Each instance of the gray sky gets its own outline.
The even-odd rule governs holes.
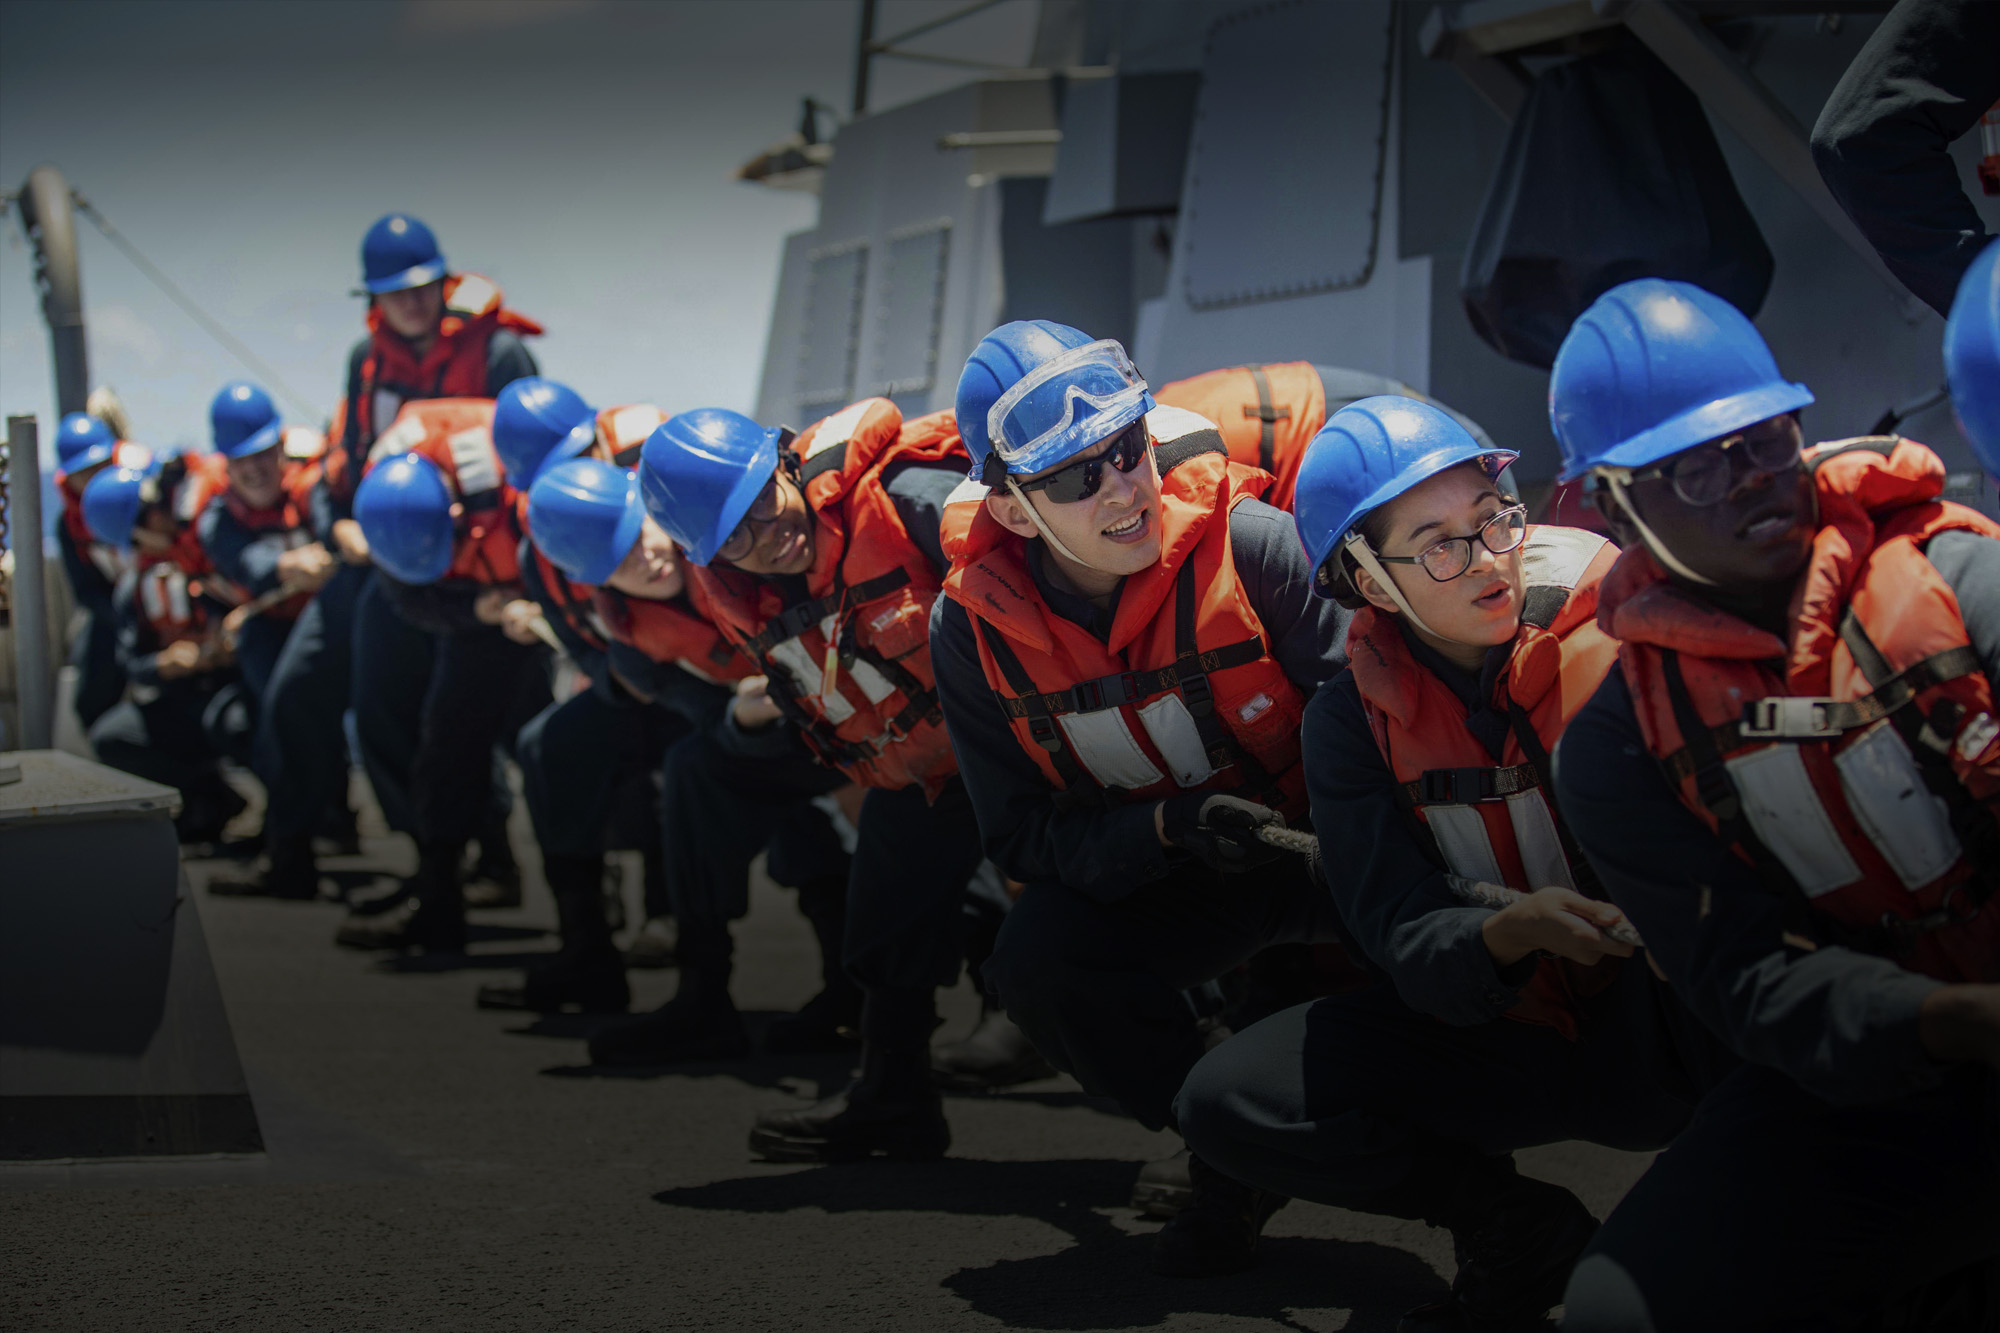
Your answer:
[[[848,107],[858,11],[856,0],[138,0],[9,0],[0,6],[0,183],[15,190],[37,163],[52,161],[141,250],[274,367],[323,417],[337,397],[347,349],[361,331],[357,249],[363,230],[384,211],[410,210],[433,226],[452,264],[494,277],[515,307],[550,329],[531,344],[546,373],[572,383],[595,403],[654,400],[671,411],[706,403],[748,409],[754,397],[783,235],[813,223],[815,199],[731,181],[734,168],[796,127],[801,95]],[[79,217],[92,381],[121,391],[141,442],[206,442],[206,402],[224,380],[247,372]],[[0,410],[39,413],[47,440],[54,418],[47,342],[17,221],[0,241]],[[1013,0],[914,46],[1023,64],[1037,4]],[[879,108],[964,80],[961,71],[878,60],[870,101]],[[961,6],[964,0],[883,0],[878,31],[892,32]]]

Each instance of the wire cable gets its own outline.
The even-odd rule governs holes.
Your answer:
[[[286,399],[308,420],[316,420],[321,414],[287,383],[280,374],[206,312],[161,270],[147,258],[79,192],[72,191],[72,202],[75,208],[90,220],[107,239],[124,254],[167,296],[237,359]]]

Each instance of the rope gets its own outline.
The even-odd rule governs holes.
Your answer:
[[[317,418],[318,412],[272,368],[218,322],[204,311],[161,270],[148,259],[80,193],[72,191],[72,203],[111,243],[128,257],[158,288],[263,382],[270,385],[308,419]]]
[[[1510,887],[1448,874],[1446,879],[1453,896],[1466,905],[1502,910],[1525,898],[1526,894]],[[1318,852],[1319,840],[1315,834],[1276,825],[1264,825],[1257,829],[1257,837],[1268,845],[1301,855],[1311,856]],[[1643,948],[1643,941],[1630,922],[1622,920],[1602,930],[1607,937],[1635,948]]]

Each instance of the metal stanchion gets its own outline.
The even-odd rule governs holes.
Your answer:
[[[22,749],[48,749],[52,746],[54,679],[48,640],[38,425],[34,415],[7,418],[9,522],[14,560],[10,608],[12,639],[14,645],[21,733],[17,746]]]

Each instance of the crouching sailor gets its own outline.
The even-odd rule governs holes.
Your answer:
[[[719,408],[682,412],[656,430],[643,448],[640,479],[646,507],[688,558],[694,602],[764,673],[741,683],[726,724],[737,752],[775,757],[811,752],[824,768],[818,794],[850,780],[866,788],[846,900],[844,971],[863,992],[861,1077],[848,1089],[809,1108],[765,1113],[750,1136],[753,1150],[773,1159],[940,1155],[949,1145],[949,1128],[931,1081],[929,1038],[936,1023],[935,992],[957,978],[965,932],[962,893],[980,858],[977,828],[933,692],[926,631],[945,565],[938,537],[945,499],[964,472],[964,452],[946,412],[906,422],[887,399],[867,399],[821,420],[797,438]],[[702,853],[723,830],[673,827],[677,808],[702,809],[701,794],[677,795],[677,785],[700,777],[670,761],[665,807],[675,913],[680,923],[681,989],[674,1002],[687,1041],[699,1042],[736,1016],[727,1001],[730,949],[727,921],[745,908],[737,857]]]
[[[1305,767],[1324,874],[1356,948],[1380,971],[1378,984],[1273,1015],[1206,1057],[1182,1089],[1178,1115],[1194,1150],[1263,1187],[1365,1212],[1425,1220],[1452,1231],[1459,1268],[1450,1296],[1406,1314],[1403,1330],[1540,1329],[1597,1223],[1569,1191],[1515,1174],[1513,1150],[1574,1137],[1635,1150],[1662,1146],[1685,1122],[1693,1103],[1672,1045],[1659,1039],[1672,996],[1609,932],[1621,921],[1571,847],[1550,798],[1549,749],[1613,663],[1614,647],[1593,623],[1598,583],[1617,554],[1599,535],[1530,525],[1499,477],[1516,454],[1481,442],[1432,405],[1383,395],[1342,408],[1319,433],[1301,469],[1296,514],[1319,594],[1360,606],[1348,636],[1352,670],[1321,690],[1305,710]],[[1454,893],[1453,879],[1514,891],[1511,906],[1470,905]]]
[[[1056,323],[1012,322],[988,334],[965,365],[956,412],[974,467],[952,502],[945,529],[952,566],[931,627],[939,691],[988,857],[1026,887],[1002,928],[985,976],[1008,1013],[1049,1061],[1155,1130],[1174,1124],[1172,1100],[1203,1049],[1194,1013],[1180,992],[1212,980],[1271,944],[1338,938],[1332,902],[1308,880],[1302,860],[1261,842],[1256,829],[1307,814],[1297,732],[1304,698],[1343,667],[1344,612],[1308,592],[1309,574],[1287,516],[1259,501],[1270,475],[1230,462],[1212,422],[1156,403],[1120,346]],[[1161,1234],[1158,1264],[1173,1273],[1225,1272],[1251,1263],[1259,1230],[1281,1199],[1241,1185],[1199,1160],[1190,1163],[1194,1199]]]
[[[1922,1307],[1973,1309],[1957,1327],[1988,1327],[1994,1305],[1964,1305],[2000,1260],[2000,708],[2000,525],[1940,498],[1945,469],[1927,448],[1893,436],[1836,441],[1804,451],[1798,413],[1814,396],[1783,377],[1753,325],[1729,303],[1690,285],[1645,278],[1610,290],[1577,320],[1552,370],[1551,414],[1569,476],[1586,476],[1625,551],[1600,591],[1599,624],[1620,643],[1618,666],[1569,728],[1558,753],[1558,790],[1579,842],[1686,1004],[1743,1059],[1609,1219],[1569,1285],[1565,1328],[1595,1330],[1845,1329]]]

